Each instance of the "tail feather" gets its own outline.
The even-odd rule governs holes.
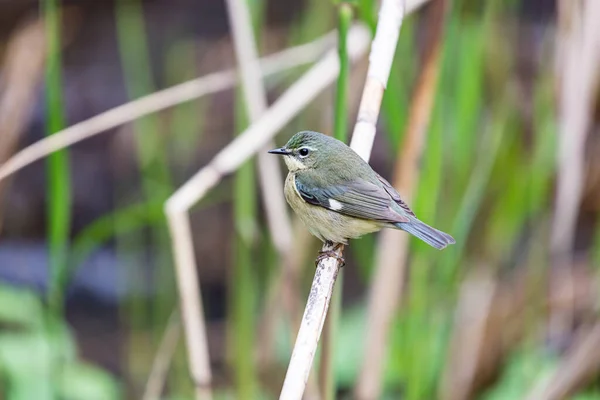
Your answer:
[[[426,224],[417,219],[412,219],[411,222],[394,224],[395,226],[415,236],[430,245],[440,250],[446,247],[447,245],[456,243],[453,237]]]

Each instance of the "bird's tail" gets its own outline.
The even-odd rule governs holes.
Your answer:
[[[396,223],[395,226],[415,236],[430,245],[440,250],[446,247],[447,245],[456,243],[453,237],[426,224],[415,218],[411,218],[411,222],[401,223]]]

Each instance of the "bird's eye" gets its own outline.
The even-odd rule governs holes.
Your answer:
[[[299,155],[302,157],[304,157],[308,156],[309,152],[310,151],[306,148],[301,148],[299,151]]]

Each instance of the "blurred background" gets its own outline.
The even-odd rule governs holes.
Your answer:
[[[341,295],[331,357],[336,399],[361,398],[359,386],[366,365],[369,301],[378,295],[395,305],[378,379],[382,385],[370,398],[423,400],[436,399],[600,399],[600,322],[598,315],[600,248],[600,111],[597,80],[600,63],[600,15],[596,0],[433,0],[404,19],[370,164],[401,191],[402,154],[409,134],[423,138],[423,146],[410,206],[422,220],[453,235],[458,243],[440,253],[411,237],[407,255],[396,267],[405,272],[391,283],[402,290],[396,297],[372,291],[380,233],[351,242],[345,253],[347,263],[336,291]],[[85,140],[0,180],[0,399],[191,399],[195,397],[180,320],[173,257],[163,206],[166,199],[249,124],[241,89],[232,88],[169,108]],[[224,0],[1,0],[0,5],[0,165],[23,148],[55,132],[146,94],[237,65]],[[314,271],[314,257],[320,246],[293,217],[293,251],[282,261],[269,234],[254,158],[216,187],[191,210],[192,232],[206,322],[215,399],[277,399]],[[318,39],[338,27],[339,1],[305,0],[249,0],[260,56]],[[336,91],[334,83],[278,134],[276,144],[282,146],[293,133],[307,129],[332,134],[339,113],[334,106]],[[346,132],[351,134],[369,62],[364,56],[350,68],[347,93]],[[278,71],[263,80],[271,103],[311,65]],[[350,2],[354,21],[375,27],[378,7],[376,0]],[[158,359],[159,373],[153,378],[154,396],[148,394],[149,376]],[[424,113],[424,130],[415,133],[414,120]]]

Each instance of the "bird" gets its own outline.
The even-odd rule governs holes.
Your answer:
[[[315,131],[300,131],[291,137],[285,146],[267,151],[272,154],[283,156],[288,172],[284,187],[285,199],[311,234],[334,249],[364,235],[388,228],[404,230],[435,248],[440,250],[455,242],[453,237],[420,221],[392,185],[376,172],[352,149],[343,142],[332,137]],[[332,249],[321,252],[317,260],[329,256],[339,258]]]

